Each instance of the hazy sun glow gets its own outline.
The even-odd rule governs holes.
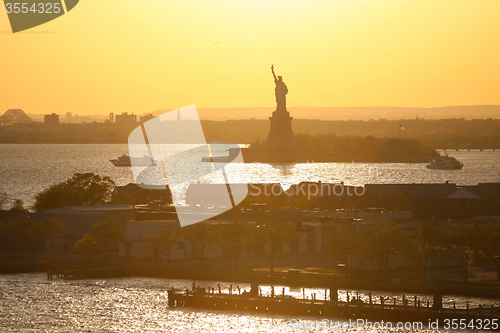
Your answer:
[[[20,108],[29,113],[64,112],[87,114],[128,111],[138,113],[195,104],[199,107],[221,107],[274,106],[273,84],[269,66],[275,64],[277,73],[283,77],[289,88],[288,105],[293,106],[421,106],[500,104],[500,67],[499,22],[500,2],[496,0],[476,2],[457,0],[430,1],[388,0],[383,1],[365,0],[220,0],[160,1],[105,0],[81,2],[69,15],[24,33],[10,34],[6,13],[0,13],[0,36],[2,48],[0,71],[2,75],[0,109]]]

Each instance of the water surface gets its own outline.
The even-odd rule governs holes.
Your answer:
[[[436,183],[448,181],[463,185],[474,185],[480,182],[500,182],[500,151],[450,151],[449,154],[465,164],[463,170],[428,170],[425,163],[309,163],[278,165],[272,165],[255,163],[247,164],[238,164],[227,166],[231,182],[247,183],[278,182],[289,185],[305,181],[342,182],[352,185],[363,185],[367,183]],[[33,204],[33,196],[52,184],[66,180],[76,172],[93,172],[102,176],[109,176],[119,185],[125,185],[130,182],[135,182],[131,167],[115,167],[109,160],[128,153],[127,145],[123,144],[0,144],[0,191],[6,192],[13,198],[19,198],[29,204]],[[204,182],[219,183],[224,181],[221,173],[215,173],[203,179]]]
[[[47,280],[46,275],[41,273],[0,275],[0,331],[6,332],[198,332],[292,332],[290,321],[295,319],[319,324],[325,318],[317,317],[297,317],[225,311],[208,311],[188,308],[172,309],[167,306],[167,290],[172,287],[179,289],[190,288],[192,281],[148,278],[95,279],[66,281],[62,280]],[[460,297],[445,297],[443,305],[450,308],[454,299],[459,307],[465,307],[467,302],[476,307],[478,303],[500,306],[500,301]],[[314,296],[317,300],[325,297],[324,290],[316,289],[306,289],[304,295],[309,299]],[[300,298],[304,294],[300,288],[292,289],[285,287],[285,294]],[[401,303],[401,294],[382,293],[373,292],[375,302],[382,295],[394,297]],[[217,288],[219,283],[215,281],[199,281],[197,286]],[[263,295],[270,295],[271,286],[262,286]],[[220,283],[224,293],[228,293],[229,283]],[[339,291],[340,300],[346,300],[347,291]],[[275,286],[276,295],[281,295],[283,286]],[[249,290],[250,284],[239,284],[240,288]],[[382,333],[387,330],[366,330],[366,332]],[[430,332],[425,330],[405,330],[405,332]],[[346,321],[329,318],[334,324]],[[336,330],[340,332],[365,331],[364,330]],[[367,300],[367,293],[361,293],[360,297]],[[426,295],[420,295],[419,299],[426,300]],[[350,291],[351,298],[355,296],[355,292]],[[298,332],[311,332],[305,329]],[[235,283],[232,290],[236,289]]]

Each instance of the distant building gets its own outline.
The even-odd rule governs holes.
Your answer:
[[[124,222],[125,238],[119,242],[119,257],[126,258],[148,258],[167,259],[166,254],[158,249],[148,238],[158,233],[159,230],[178,226],[178,221],[173,221],[128,221]],[[298,229],[298,236],[294,241],[285,243],[278,251],[281,254],[316,253],[321,251],[321,244],[319,239],[321,236],[321,232],[320,228],[316,226],[304,225]],[[169,260],[185,260],[198,258],[200,251],[201,244],[199,242],[180,235],[176,243],[172,248],[169,254]],[[206,244],[203,253],[204,258],[231,258],[234,254],[234,248],[228,247],[226,242],[231,235],[222,233],[216,235],[213,244]],[[240,256],[246,257],[255,256],[261,256],[255,249],[241,247],[238,251]],[[223,226],[234,222],[215,220],[204,223]],[[250,240],[251,234],[242,235],[242,241],[247,244]],[[258,247],[269,251],[269,245],[264,243],[258,243]]]
[[[143,123],[154,118],[153,114],[145,114],[144,116],[140,116],[140,123]]]
[[[72,114],[71,112],[67,112],[65,118],[65,119],[67,122],[71,122],[72,118]]]
[[[23,110],[17,109],[9,109],[1,116],[0,117],[0,124],[7,125],[9,125],[15,123],[30,123],[32,122],[32,118],[31,118],[25,114]]]
[[[76,115],[71,117],[70,119],[66,118],[66,122],[77,123],[89,123],[93,121],[93,120],[91,117],[87,116],[79,116],[77,113]]]
[[[470,192],[474,193],[481,198],[481,205],[480,209],[482,214],[487,215],[491,215],[500,216],[500,183],[480,183],[476,186],[464,186],[463,188]]]
[[[130,183],[124,186],[116,186],[114,192],[118,194],[118,193],[125,192],[132,196],[135,200],[135,204],[149,204],[153,202],[157,202],[163,205],[168,205],[172,203],[172,198],[170,190],[168,186],[165,189],[165,186],[149,187],[148,189],[142,188],[134,183]]]
[[[48,126],[57,126],[59,123],[59,115],[52,113],[52,114],[44,116],[44,124]]]
[[[112,122],[113,124],[114,120],[114,114],[112,111],[109,115],[109,119],[111,123]]]
[[[157,258],[166,259],[166,255],[162,252],[147,239],[154,235],[160,230],[165,228],[177,226],[177,221],[173,221],[143,221],[139,222],[133,221],[128,221],[124,223],[125,239],[119,243],[119,257],[132,258]],[[170,251],[169,256],[169,260],[184,260],[193,257],[191,242],[183,238],[180,238]]]
[[[120,115],[116,115],[115,119],[117,124],[122,125],[129,125],[136,124],[137,122],[137,116],[133,114],[129,114],[125,112]]]

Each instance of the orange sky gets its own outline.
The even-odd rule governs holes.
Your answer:
[[[500,1],[424,0],[183,0],[101,0],[82,2],[69,13],[42,26],[16,34],[11,34],[6,12],[0,13],[0,114],[10,108],[21,108],[27,113],[69,112],[87,114],[133,112],[137,114],[195,104],[199,107],[254,107],[274,105],[274,86],[269,65],[275,64],[277,74],[282,75],[289,89],[288,106],[405,106],[424,107],[454,105],[500,104]]]

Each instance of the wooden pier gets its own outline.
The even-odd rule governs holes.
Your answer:
[[[374,303],[370,293],[368,302],[363,302],[359,297],[345,301],[339,301],[337,290],[330,289],[330,299],[319,300],[314,297],[310,299],[300,299],[285,295],[274,295],[274,291],[270,296],[263,296],[254,288],[249,292],[237,292],[221,293],[220,289],[215,289],[194,288],[194,291],[188,290],[181,292],[173,290],[168,290],[168,303],[170,307],[188,307],[219,310],[253,312],[275,314],[282,314],[294,316],[313,316],[351,319],[355,320],[362,319],[392,321],[420,321],[425,322],[429,320],[460,319],[472,320],[479,319],[500,319],[500,308],[491,307],[487,308],[481,306],[474,308],[458,309],[454,306],[450,308],[442,308],[442,295],[437,292],[434,296],[432,307],[429,301],[418,300],[418,296],[412,296],[411,300],[403,295],[403,304],[397,304],[396,298],[381,297],[378,303]]]

